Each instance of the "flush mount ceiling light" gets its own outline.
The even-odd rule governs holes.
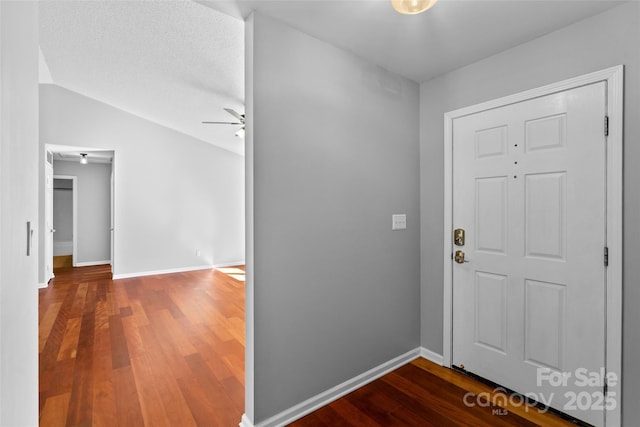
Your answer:
[[[88,153],[80,153],[81,156],[80,163],[84,165],[88,163],[87,154]]]
[[[394,9],[398,12],[402,14],[407,14],[411,15],[420,13],[425,11],[432,7],[436,2],[438,0],[391,0],[392,5]]]

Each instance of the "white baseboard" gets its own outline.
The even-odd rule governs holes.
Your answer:
[[[253,423],[251,422],[246,414],[243,414],[239,427],[254,427]]]
[[[202,266],[197,266],[178,268],[172,269],[158,270],[141,272],[118,274],[113,274],[113,280],[154,275],[168,274],[200,270],[211,269],[215,267],[211,265],[204,265]]]
[[[322,407],[355,390],[400,367],[420,357],[420,349],[417,348],[406,353],[380,365],[364,373],[342,383],[301,403],[290,408],[256,425],[244,414],[239,427],[277,427],[286,425]]]
[[[72,265],[75,267],[82,267],[91,266],[102,265],[111,264],[111,260],[104,260],[100,261],[80,262],[76,262]]]
[[[422,357],[432,362],[441,366],[444,366],[444,360],[443,356],[439,354],[427,349],[423,347],[420,347],[420,357]]]
[[[38,288],[41,289],[47,288],[48,287],[51,280],[55,278],[55,274],[51,273],[51,277],[45,282],[41,283],[38,284]]]
[[[232,262],[228,262],[217,264],[214,265],[214,268],[218,268],[231,267],[236,266],[245,265],[245,260],[241,260],[241,261]]]

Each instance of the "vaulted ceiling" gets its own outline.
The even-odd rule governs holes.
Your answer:
[[[243,141],[235,136],[238,126],[206,125],[201,121],[235,121],[233,117],[223,110],[224,106],[244,113],[244,22],[197,3],[189,1],[71,1],[61,0],[40,2],[40,47],[49,72],[51,82],[170,128],[237,153],[243,153]]]
[[[84,1],[51,0],[40,2],[41,81],[57,84],[167,127],[240,154],[244,151],[242,140],[234,136],[238,127],[222,125],[203,125],[202,121],[234,121],[222,108],[231,108],[244,113],[244,18],[253,10],[275,17],[309,34],[352,52],[373,63],[418,82],[422,82],[599,13],[623,2],[612,0],[441,0],[428,12],[413,16],[400,15],[393,10],[389,0],[258,0]]]

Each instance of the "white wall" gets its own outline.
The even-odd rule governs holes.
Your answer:
[[[76,176],[76,190],[77,204],[76,211],[77,215],[76,224],[77,258],[73,263],[83,265],[109,263],[111,256],[110,230],[111,226],[111,190],[110,186],[111,164],[90,163],[83,165],[76,161],[53,161],[54,175]],[[55,193],[54,195],[54,224],[56,231],[53,238],[55,243],[58,231],[55,219]],[[67,190],[68,196],[72,193]]]
[[[37,2],[0,1],[0,425],[10,427],[38,425],[38,308],[37,289],[38,253],[37,237],[31,256],[27,256],[27,221],[31,221],[37,232],[38,222],[38,63]]]
[[[442,244],[444,171],[443,134],[443,116],[445,112],[621,64],[625,65],[624,181],[624,215],[625,237],[624,282],[623,419],[624,425],[640,425],[640,366],[640,311],[640,288],[637,284],[640,273],[640,264],[635,261],[640,250],[640,234],[637,227],[640,222],[640,195],[635,184],[640,182],[640,169],[636,166],[640,159],[640,62],[640,3],[634,1],[455,71],[421,84],[421,206],[422,294],[421,342],[423,346],[437,353],[442,353],[443,250]]]
[[[257,13],[248,23],[247,52],[253,59],[247,61],[247,102],[249,123],[247,145],[249,216],[249,276],[247,295],[248,325],[254,331],[247,336],[248,360],[247,394],[247,415],[255,424],[419,346],[419,153],[419,85],[375,67],[353,55]],[[397,213],[407,213],[408,230],[391,231],[391,216]]]
[[[40,123],[41,143],[115,150],[115,234],[114,275],[133,275],[148,272],[241,262],[244,260],[244,159],[239,156],[55,85],[40,85]]]

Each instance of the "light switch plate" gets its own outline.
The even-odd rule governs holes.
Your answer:
[[[406,229],[407,225],[406,220],[406,214],[393,214],[392,217],[392,230],[401,230]]]

